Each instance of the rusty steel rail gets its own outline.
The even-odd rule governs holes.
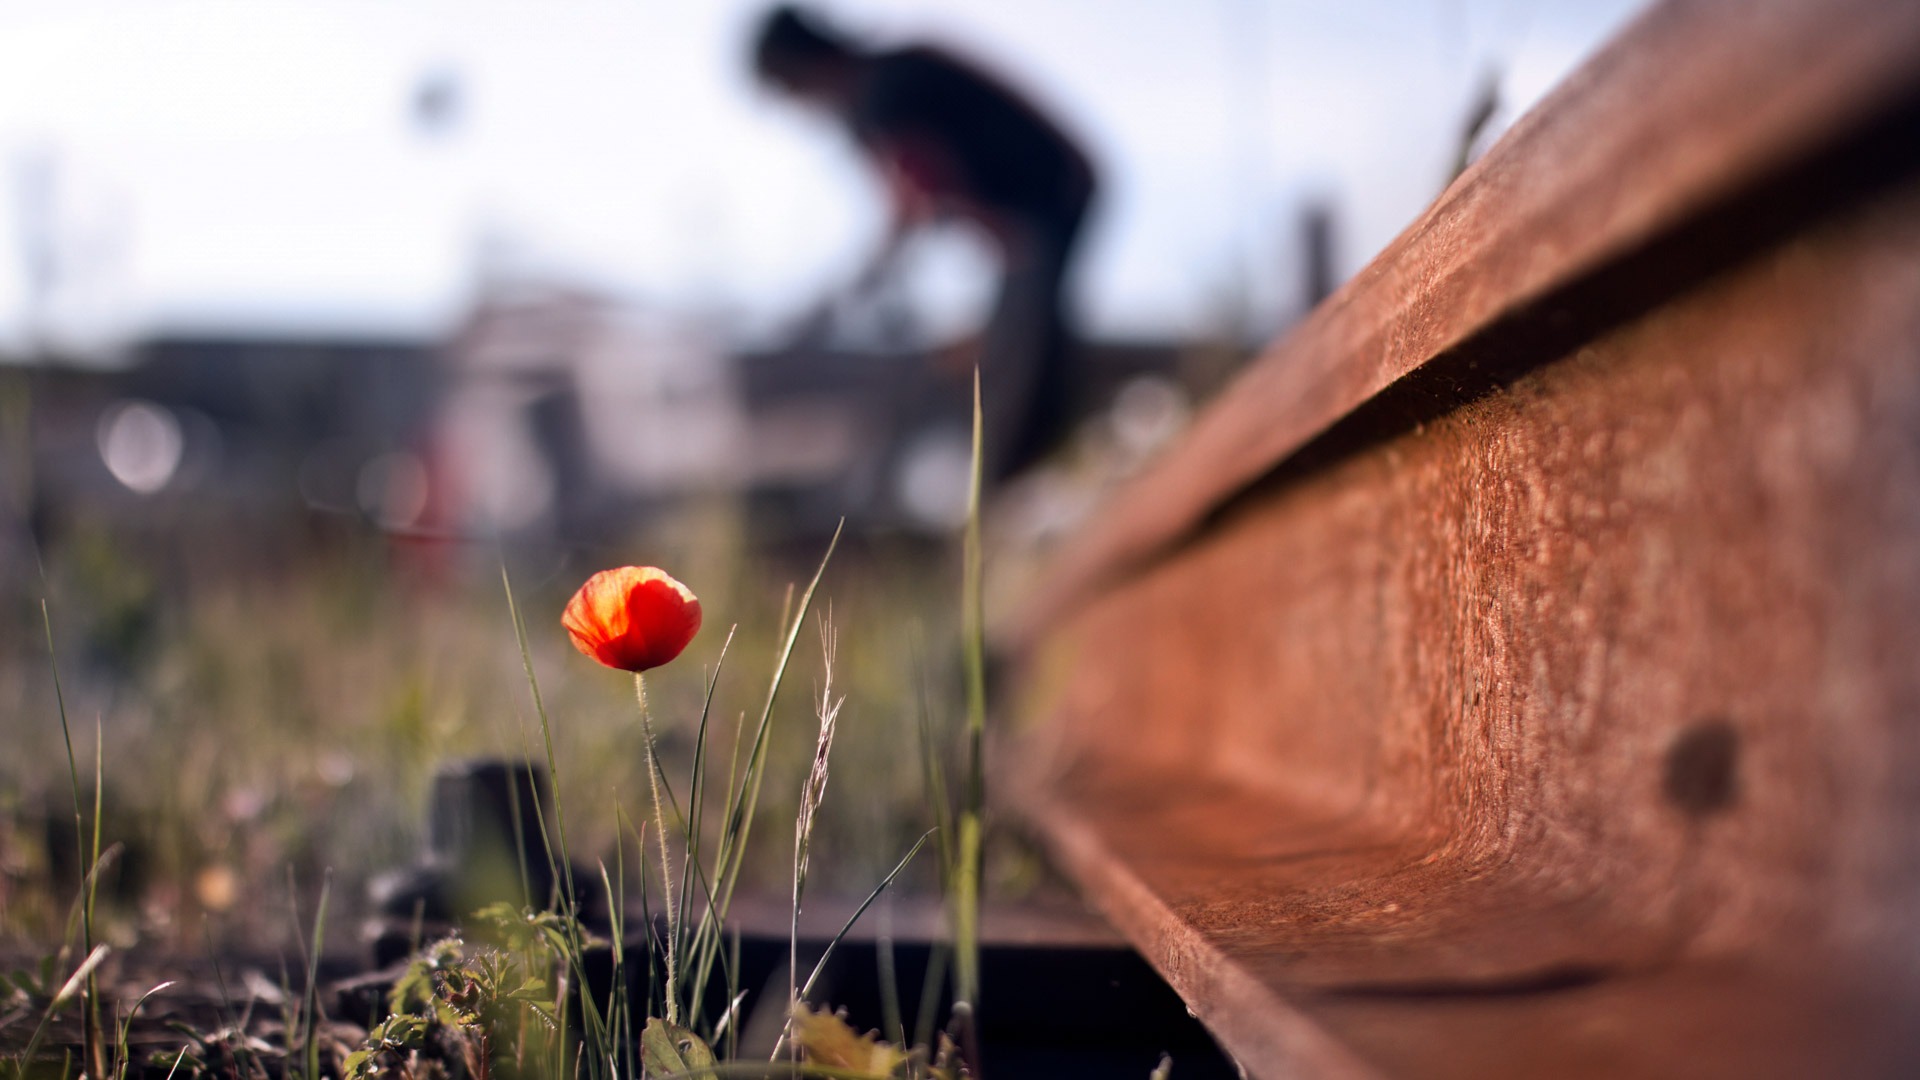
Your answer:
[[[1123,491],[1058,561],[1015,622],[1021,692],[1005,787],[1063,866],[1256,1076],[1880,1075],[1920,1070],[1920,755],[1920,5],[1900,0],[1702,0],[1658,6],[1520,123],[1366,270],[1256,363],[1158,464]]]
[[[1086,529],[1023,613],[1022,640],[1111,578],[1158,554],[1201,525],[1209,513],[1393,383],[1564,289],[1609,267],[1818,156],[1862,124],[1907,107],[1920,81],[1920,6],[1891,0],[1707,0],[1664,4],[1648,13],[1514,127],[1379,256],[1250,369],[1198,422],[1185,440]]]

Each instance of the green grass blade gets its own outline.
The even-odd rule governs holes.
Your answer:
[[[819,727],[812,764],[802,786],[796,822],[790,919],[789,985],[789,1010],[797,1003],[797,960],[799,923],[810,866],[811,841],[818,808],[823,799],[830,774],[830,758],[844,697],[833,699],[833,678],[837,649],[837,638],[832,627],[832,610],[830,605],[821,625],[821,643],[824,674],[816,711]]]
[[[507,790],[513,845],[523,908],[532,908],[531,877],[527,857],[527,844],[518,778],[509,772]],[[534,794],[537,802],[537,785],[534,780],[529,760],[526,774],[529,782],[527,791]]]
[[[615,848],[616,866],[620,867],[621,884],[617,887],[604,861],[597,861],[608,903],[612,967],[605,1013],[610,1050],[617,1055],[629,1040],[622,1038],[622,1021],[632,1019],[622,1010],[627,976],[625,961],[623,908],[624,898],[624,873],[618,843]],[[617,1060],[609,1065],[616,1076],[619,1071]]]
[[[876,899],[887,889],[918,853],[933,834],[932,829],[921,836],[909,850],[868,896],[829,942],[801,989],[799,996],[803,1001],[811,991],[836,947]]]
[[[85,922],[90,940],[94,924],[98,887],[98,873],[101,864],[104,730],[100,714],[96,712],[96,731],[93,812],[91,834],[91,853],[93,870],[89,873],[86,890],[86,909]],[[107,1068],[105,1033],[100,1026],[98,985],[95,976],[89,975],[85,1003],[85,1025],[88,1036],[87,1052],[92,1075],[103,1076]]]
[[[967,780],[959,817],[953,895],[955,947],[955,999],[977,1009],[979,989],[979,921],[983,865],[982,820],[985,797],[983,746],[986,707],[982,553],[980,528],[983,469],[983,438],[979,372],[975,369],[971,472],[965,532],[962,610],[963,653],[967,700]]]
[[[943,890],[950,890],[955,866],[954,833],[954,813],[948,790],[942,750],[944,742],[935,723],[923,657],[916,648],[915,662],[919,692],[919,704],[917,729],[926,796],[934,818],[933,825],[939,831],[940,881]]]
[[[636,826],[621,806],[617,811],[618,818],[625,821],[625,826],[636,849],[636,862],[640,878],[640,899],[643,931],[647,945],[647,960],[648,964],[646,1010],[649,1016],[659,1015],[654,1009],[654,989],[658,980],[657,954],[660,950],[656,947],[650,897],[651,890],[647,870],[644,822]]]
[[[330,868],[325,871],[313,926],[312,947],[307,958],[307,977],[305,997],[304,1052],[307,1080],[320,1080],[318,1028],[321,1020],[318,984],[318,969],[324,942],[325,920],[329,904],[332,873]]]
[[[771,717],[794,648],[808,612],[844,528],[844,519],[836,529],[810,583],[802,595],[787,631],[784,644],[771,679],[736,802],[731,806],[723,828],[718,863],[718,914],[724,922],[740,874],[764,775]]]
[[[702,832],[704,825],[706,750],[712,704],[718,681],[738,625],[730,628],[707,680],[697,728],[689,781],[688,820],[686,824],[686,863],[691,869],[699,866],[702,854]],[[693,962],[701,947],[702,936],[718,931],[711,927],[704,911],[692,932],[681,946],[681,955]],[[680,909],[684,914],[689,909],[694,871],[683,873]],[[704,1004],[704,992],[697,992],[689,1004],[688,1021],[689,1026],[697,1024]],[[703,976],[696,984],[697,990],[704,991],[705,981]]]
[[[81,792],[68,712],[65,705],[63,682],[60,676],[49,604],[44,598],[41,603],[45,636],[56,697],[56,704],[66,751],[75,821],[76,866],[96,866],[99,858],[99,809],[101,794],[98,778],[99,742],[96,747],[95,815],[91,858],[86,849],[87,830],[81,800]],[[104,1056],[97,1009],[98,993],[90,971],[83,1003],[83,1039],[88,1069],[97,1077],[104,1069]],[[95,887],[89,882],[83,895],[82,949],[91,955],[94,946]]]
[[[551,734],[551,726],[533,666],[525,624],[513,592],[509,575],[503,560],[501,571],[503,585],[518,648],[543,737],[548,769],[548,783],[554,794],[555,837],[545,838],[544,812],[535,800],[552,872],[563,891],[570,918],[579,911],[573,887],[565,837],[560,783]]]
[[[513,592],[510,577],[503,559],[501,566],[501,576],[523,668],[540,725],[547,762],[549,783],[554,793],[554,835],[547,839],[544,813],[540,813],[538,822],[547,841],[547,853],[566,906],[563,922],[568,946],[565,960],[583,991],[579,996],[581,1017],[587,1041],[582,1057],[592,1063],[588,1071],[593,1080],[599,1080],[604,1038],[604,1027],[596,1004],[584,989],[588,984],[585,968],[586,945],[579,922],[580,907],[572,874],[564,823],[564,805],[549,717],[533,666],[526,626]]]
[[[191,1044],[183,1046],[176,1059],[166,1075],[165,1080],[172,1080],[188,1052]]]
[[[96,969],[110,951],[110,947],[103,943],[94,947],[62,987],[52,996],[39,1024],[20,1058],[21,1068],[23,1075],[41,1046],[55,1016],[61,1007],[81,992],[92,977]]]
[[[146,1001],[176,984],[172,979],[156,985],[141,995],[127,1012],[118,1028],[116,1047],[117,1064],[115,1076],[124,1080],[130,1064],[129,1038],[131,1025],[136,1014]]]
[[[951,958],[951,948],[943,942],[935,941],[930,951],[915,1027],[913,1045],[931,1047],[940,995],[939,988],[946,978]]]
[[[882,1028],[886,1039],[904,1047],[906,1038],[896,969],[891,915],[893,906],[890,904],[880,912],[881,926],[876,942],[876,964],[881,994]]]
[[[720,935],[725,932],[721,920],[715,919],[710,928],[705,915],[700,927],[704,931],[711,929],[711,934],[703,934],[696,947],[697,967],[695,979],[698,984],[704,985],[710,976],[715,954],[720,947]],[[746,716],[743,711],[737,717],[728,769],[728,788],[722,806],[730,808],[735,802],[739,771],[739,755],[745,729]],[[724,868],[722,862],[727,853],[724,834],[719,855],[715,865],[715,876],[719,875]]]
[[[747,992],[738,988],[741,965],[742,936],[739,926],[734,926],[731,934],[730,963],[725,972],[725,979],[729,996],[728,1000],[733,1003],[729,1015],[737,1018],[728,1031],[728,1057],[738,1056],[739,1026],[737,1016],[740,1003]]]

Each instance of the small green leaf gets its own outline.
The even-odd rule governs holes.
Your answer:
[[[508,997],[513,1000],[526,1001],[538,1001],[545,1000],[549,993],[549,988],[543,980],[533,979],[518,989],[512,992]]]
[[[411,1014],[395,1014],[381,1028],[382,1038],[397,1045],[410,1047],[420,1045],[429,1031],[429,1023],[426,1018]]]
[[[692,1031],[657,1018],[649,1018],[642,1034],[642,1059],[645,1070],[653,1075],[687,1075],[697,1078],[713,1078],[715,1074],[706,1068],[716,1063],[711,1049]]]

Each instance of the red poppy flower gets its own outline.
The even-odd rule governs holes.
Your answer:
[[[702,612],[698,598],[684,585],[658,568],[629,566],[597,572],[584,583],[565,608],[562,621],[576,649],[606,666],[636,673],[666,664],[680,654],[701,626]]]

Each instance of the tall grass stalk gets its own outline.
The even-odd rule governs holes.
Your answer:
[[[118,1080],[124,1080],[131,1065],[130,1036],[132,1023],[135,1015],[147,1000],[175,985],[175,980],[166,980],[147,990],[128,1010],[117,1026],[116,1053],[117,1061],[115,1075]]]
[[[983,862],[983,810],[985,798],[983,747],[986,708],[982,554],[980,523],[983,473],[983,429],[979,371],[975,369],[972,426],[972,452],[963,557],[962,633],[967,705],[966,750],[966,785],[958,818],[956,862],[952,888],[955,947],[955,1005],[977,1010],[979,991],[979,924]]]
[[[518,778],[510,775],[506,787],[515,861],[520,889],[522,906],[530,909],[533,905],[530,868],[527,859],[527,839],[524,832],[524,822]],[[527,789],[537,799],[537,788],[529,760],[526,774],[528,782]],[[416,939],[413,951],[418,951],[419,943]]]
[[[883,1037],[897,1045],[905,1045],[906,1034],[903,1021],[895,961],[892,906],[891,902],[880,911],[881,924],[876,940],[876,973],[880,982]]]
[[[814,576],[801,597],[787,630],[784,643],[770,683],[740,786],[739,799],[731,808],[720,850],[720,913],[724,918],[744,863],[745,851],[764,778],[773,711],[793,650],[822,578],[844,528],[844,519],[836,528]]]
[[[939,878],[943,894],[951,902],[956,893],[957,850],[955,842],[954,810],[949,797],[943,751],[945,741],[935,722],[923,653],[916,649],[916,680],[919,690],[917,734],[926,796],[933,813],[938,838]],[[915,1022],[912,1045],[928,1046],[933,1036],[941,985],[947,981],[952,952],[947,942],[935,941],[930,951]]]
[[[683,860],[681,875],[683,899],[678,916],[670,919],[662,951],[674,947],[673,942],[698,942],[709,921],[716,927],[722,924],[714,915],[713,891],[703,866],[694,858]],[[692,949],[691,943],[677,946],[683,961],[678,967],[676,978],[665,985],[665,993],[677,1000],[683,984],[689,997],[681,1011],[689,1024],[696,1023],[705,994],[708,977],[686,980],[687,966],[684,959]],[[691,845],[694,841],[686,833],[697,814],[683,811],[656,753],[650,760],[650,782],[674,819],[682,823],[684,843]],[[689,935],[690,900],[685,891],[690,882],[698,885],[698,897],[704,904],[702,911],[703,922]],[[727,961],[722,957],[722,973],[731,993],[738,965],[727,966]],[[644,844],[640,850],[644,858]]]
[[[567,1034],[570,1014],[568,988],[573,982],[577,969],[571,932],[563,931],[566,956],[555,976],[553,1016],[554,1037],[548,1041],[553,1057],[547,1068],[548,1076],[558,1077],[566,1075]],[[547,824],[544,808],[536,790],[534,800],[535,822],[552,877],[548,895],[542,902],[548,910],[559,907],[564,899],[553,838]],[[520,729],[523,757],[526,762],[529,776],[533,776],[533,754],[522,719]],[[508,590],[509,610],[514,611],[510,584]],[[522,634],[523,663],[527,662],[524,638]],[[521,629],[516,611],[514,619],[517,632]],[[556,783],[550,772],[549,784]],[[534,698],[538,700],[537,683]],[[645,897],[643,872],[643,902]]]
[[[848,918],[837,933],[831,938],[799,991],[798,998],[804,1000],[810,993],[825,969],[828,961],[839,944],[868,909],[892,884],[899,874],[905,870],[933,834],[932,829],[918,838],[914,844]]]
[[[829,941],[805,981],[791,999],[793,1003],[771,1060],[776,1062],[790,1032],[794,1015],[798,1008],[798,1003],[806,999],[825,970],[827,964],[837,947],[873,903],[887,890],[902,871],[907,867],[933,834],[933,829],[923,834],[858,907]]]
[[[916,730],[926,798],[933,814],[933,825],[938,831],[938,844],[940,884],[945,895],[951,895],[956,861],[954,814],[947,783],[944,755],[946,741],[935,720],[923,653],[916,647],[915,654],[916,682],[919,692]]]
[[[694,898],[691,891],[697,878],[709,909],[711,905],[711,892],[702,869],[702,843],[705,821],[707,739],[714,693],[737,629],[737,625],[730,628],[707,679],[695,740],[689,779],[689,819],[686,825],[686,860],[692,871],[683,874],[680,904],[683,925],[688,920],[686,915]],[[703,1009],[705,993],[694,994],[688,1010],[689,1024],[698,1023]],[[694,939],[688,936],[681,955],[689,955],[694,947]],[[727,971],[729,1001],[733,996],[732,973]],[[708,911],[703,908],[701,925],[705,925]]]
[[[20,1076],[25,1076],[57,1013],[92,981],[95,970],[111,950],[105,943],[94,946],[63,985],[51,998],[36,1029],[19,1060]]]
[[[304,1080],[320,1080],[318,1030],[321,1019],[319,1003],[318,971],[324,944],[324,929],[330,896],[332,873],[330,868],[324,874],[314,919],[310,948],[301,925],[297,892],[291,865],[288,869],[289,896],[296,940],[301,948],[305,969],[306,980],[296,1027],[303,1035]],[[291,1029],[287,1035],[291,1042]]]
[[[787,1008],[790,1017],[800,1002],[798,967],[798,931],[809,867],[811,843],[816,813],[824,797],[830,773],[830,757],[844,696],[834,699],[833,677],[837,650],[837,635],[832,626],[831,606],[820,627],[823,668],[823,683],[815,710],[819,725],[811,767],[803,785],[796,816],[790,924],[789,988]]]
[[[624,851],[624,837],[630,837],[636,853],[636,864],[640,880],[641,923],[648,946],[646,951],[647,961],[646,995],[645,1004],[650,1014],[652,1009],[652,994],[660,975],[656,959],[657,950],[653,947],[654,927],[646,860],[646,842],[644,821],[637,827],[622,805],[616,804],[616,848]]]
[[[913,1046],[930,1046],[933,1040],[942,983],[946,980],[950,964],[951,951],[946,942],[937,940],[931,944],[914,1031]]]
[[[550,784],[554,794],[554,828],[550,836],[539,799],[535,799],[536,816],[552,872],[559,885],[564,905],[562,923],[567,947],[564,962],[573,982],[582,991],[577,995],[585,1036],[579,1060],[586,1062],[589,1080],[609,1080],[603,1066],[606,1055],[601,1052],[607,1041],[603,1019],[589,992],[585,966],[586,941],[579,920],[580,907],[573,878],[564,825],[564,802],[549,718],[534,669],[525,623],[514,596],[508,571],[502,562],[502,580],[522,662],[542,734]],[[559,1041],[561,1058],[559,1075],[565,1075],[564,1053],[566,1042],[563,1036]],[[567,996],[563,991],[556,996],[563,1020]]]
[[[87,867],[82,902],[82,949],[90,957],[94,952],[94,923],[98,876],[93,872],[100,860],[101,754],[101,742],[97,725],[93,823],[91,857],[86,848],[87,833],[81,801],[81,790],[62,682],[60,676],[49,605],[43,598],[41,605],[44,627],[56,697],[56,703],[67,756],[75,823],[76,867]],[[106,1076],[104,1037],[99,1024],[97,983],[90,965],[84,982],[83,1019],[84,1061],[91,1076]]]
[[[738,1057],[739,1030],[741,1025],[739,1019],[739,1009],[746,995],[746,990],[738,990],[738,973],[741,969],[742,935],[740,928],[736,925],[731,931],[729,956],[731,965],[727,982],[729,993],[733,995],[730,999],[729,1013],[722,1021],[733,1020],[727,1031],[727,1057]]]
[[[612,971],[606,1009],[612,1058],[608,1065],[614,1075],[638,1076],[633,1063],[634,1036],[627,990],[628,978],[625,953],[625,926],[624,859],[619,839],[618,820],[623,814],[616,806],[615,873],[610,875],[603,859],[598,863],[608,903]],[[626,1067],[623,1074],[621,1067],[623,1059]],[[644,862],[644,847],[641,851]]]
[[[692,804],[683,812],[655,748],[649,719],[642,706],[648,749],[649,782],[655,802],[658,825],[664,837],[665,819],[668,813],[681,824],[684,855],[681,873],[681,898],[677,910],[673,908],[671,894],[664,897],[669,905],[667,932],[661,952],[671,952],[681,958],[677,965],[669,964],[669,977],[664,986],[666,1008],[678,1009],[688,1025],[697,1024],[711,972],[687,982],[687,959],[709,928],[723,925],[714,915],[713,889],[699,857],[699,830],[704,816],[698,804]],[[712,695],[719,670],[717,666],[707,686],[707,696],[696,741],[696,760],[704,759],[704,742]],[[731,995],[738,963],[728,966],[722,958],[722,971]],[[703,902],[701,923],[693,926],[688,913],[695,898]],[[662,866],[670,873],[667,849],[662,843]],[[677,1004],[684,983],[688,997],[683,1008]],[[696,775],[691,787],[704,791],[704,782]]]
[[[802,626],[844,528],[843,520],[835,531],[812,578],[791,615],[743,772],[729,777],[729,796],[716,858],[714,898],[702,923],[693,985],[705,987],[721,948],[723,927],[745,860],[746,848],[764,776],[773,709]]]

